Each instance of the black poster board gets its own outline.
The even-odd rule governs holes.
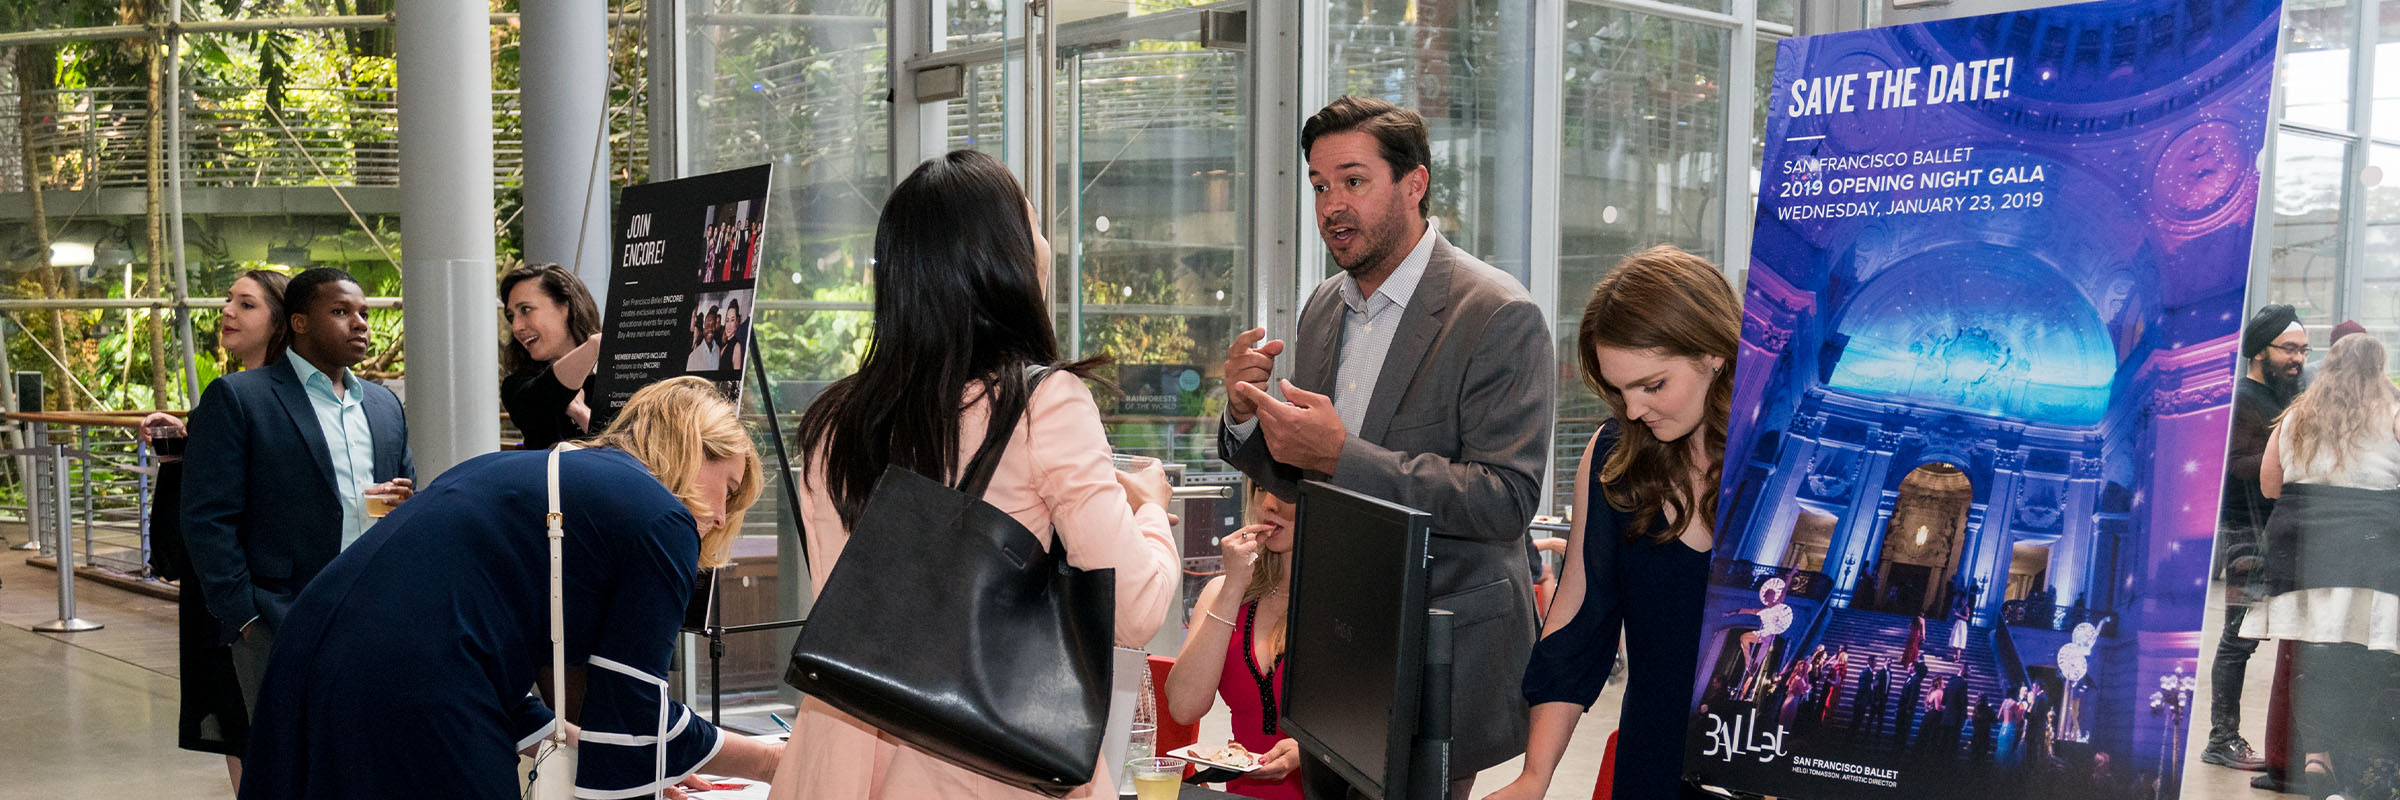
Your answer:
[[[587,397],[593,413],[593,430],[600,430],[639,388],[666,378],[693,375],[712,381],[730,398],[739,401],[756,315],[754,299],[771,167],[765,165],[624,188],[613,221],[613,260],[597,374]]]

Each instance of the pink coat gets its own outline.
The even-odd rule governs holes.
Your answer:
[[[1004,452],[984,499],[1046,539],[1052,529],[1067,541],[1070,563],[1085,569],[1116,569],[1116,645],[1141,649],[1163,623],[1180,572],[1165,511],[1151,505],[1134,512],[1116,478],[1097,406],[1084,384],[1061,374],[1043,382]],[[1012,790],[903,743],[837,710],[810,699],[800,707],[771,796],[774,800],[813,800],[1038,798],[1042,795]],[[802,484],[801,515],[807,527],[812,591],[821,590],[849,537],[822,486],[810,480]],[[963,463],[987,429],[988,407],[972,400],[960,427]],[[1094,782],[1073,792],[1072,798],[1115,798],[1113,765],[1096,765]]]

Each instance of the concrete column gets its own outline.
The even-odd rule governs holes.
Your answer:
[[[1829,554],[1829,560],[1838,563],[1842,559],[1855,556],[1863,563],[1869,563],[1867,546],[1888,523],[1888,514],[1881,513],[1880,509],[1894,454],[1900,445],[1901,431],[1891,430],[1872,435],[1869,447],[1861,455],[1866,461],[1861,469],[1857,484],[1853,488],[1852,502],[1842,521],[1842,533],[1837,537],[1843,546],[1839,555]]]
[[[2013,526],[2023,491],[2023,468],[2026,462],[2026,453],[2011,450],[1998,453],[1994,459],[1993,486],[1989,493],[1980,534],[1972,540],[1974,547],[1965,573],[1966,586],[1971,589],[1975,580],[1983,580],[1984,594],[1977,598],[1974,614],[1979,623],[1988,625],[1995,619],[2005,593],[2009,567],[2013,559]]]
[[[574,271],[603,305],[608,287],[610,202],[607,153],[604,146],[609,69],[606,4],[582,0],[522,0],[521,100],[524,159],[524,253],[526,262],[556,262]]]
[[[2062,607],[2088,604],[2089,585],[2087,578],[2091,571],[2098,524],[2095,513],[2103,482],[2101,459],[2077,457],[2073,460],[2065,506],[2062,510],[2061,536],[2053,547],[2048,568],[2049,584],[2058,590],[2056,602]]]
[[[1813,469],[1814,458],[1820,444],[1819,438],[1824,422],[1823,415],[1812,415],[1793,420],[1786,435],[1771,485],[1776,487],[1766,506],[1753,511],[1753,516],[1763,514],[1769,523],[1762,528],[1755,528],[1745,533],[1749,538],[1742,550],[1746,559],[1756,564],[1776,566],[1789,546],[1798,515],[1797,495]],[[1738,465],[1728,462],[1727,471],[1732,472]]]
[[[406,402],[419,485],[462,460],[498,448],[498,382],[491,81],[488,7],[480,0],[413,0],[397,6],[398,123],[402,219],[404,226],[403,290],[410,373]]]

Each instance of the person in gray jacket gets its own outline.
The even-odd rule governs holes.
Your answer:
[[[1229,401],[1219,440],[1220,457],[1286,500],[1295,499],[1299,480],[1315,479],[1428,512],[1435,518],[1428,591],[1431,606],[1457,614],[1451,797],[1466,797],[1476,772],[1523,753],[1529,712],[1517,685],[1537,633],[1523,536],[1539,505],[1540,482],[1554,423],[1557,364],[1544,316],[1516,279],[1449,244],[1428,214],[1430,146],[1421,115],[1374,99],[1343,97],[1307,120],[1301,132],[1319,233],[1342,273],[1318,284],[1301,310],[1289,376],[1276,398],[1267,385],[1288,344],[1253,328],[1229,346],[1224,372]]]

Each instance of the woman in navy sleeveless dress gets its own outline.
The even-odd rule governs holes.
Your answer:
[[[1620,634],[1627,645],[1628,675],[1621,715],[1613,796],[1619,800],[1669,800],[1693,793],[1683,781],[1683,733],[1690,706],[1727,429],[1740,314],[1731,289],[1713,264],[1669,245],[1630,255],[1597,286],[1580,322],[1578,355],[1586,383],[1609,404],[1614,416],[1594,435],[1576,474],[1579,489],[1564,579],[1524,676],[1524,694],[1532,710],[1524,773],[1492,799],[1542,798],[1579,719],[1598,698],[1614,668]]]

